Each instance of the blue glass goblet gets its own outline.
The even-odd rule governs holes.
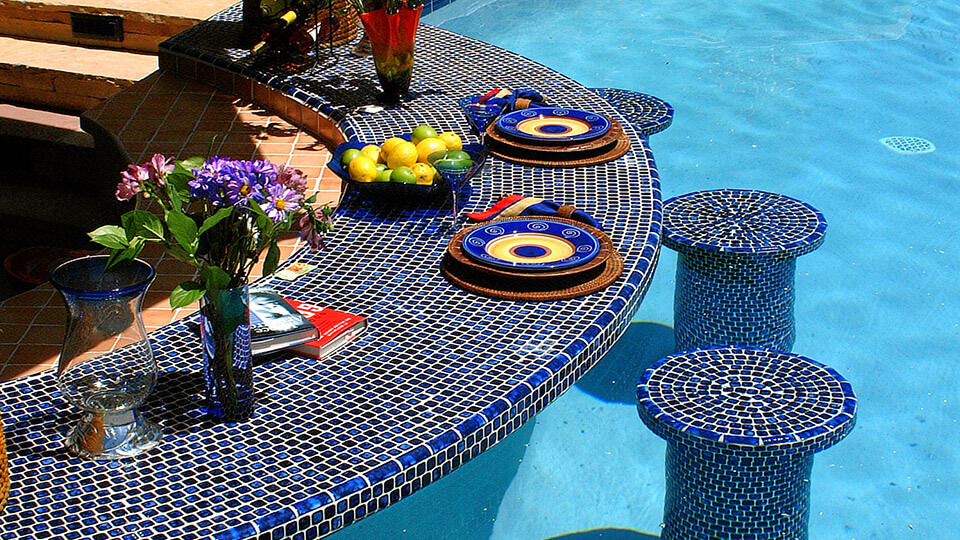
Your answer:
[[[459,99],[458,103],[465,114],[469,123],[481,138],[488,127],[488,126],[496,120],[503,111],[503,106],[499,104],[477,103],[479,96],[473,95]]]
[[[487,156],[487,147],[481,144],[465,144],[461,150],[449,150],[433,153],[428,156],[428,160],[435,169],[448,184],[451,190],[452,198],[453,230],[457,230],[458,226],[459,205],[458,198],[461,190],[470,178],[476,175],[484,166]]]

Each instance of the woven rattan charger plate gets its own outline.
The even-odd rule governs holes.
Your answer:
[[[490,154],[504,160],[519,164],[548,168],[569,168],[601,164],[618,159],[630,149],[630,139],[617,121],[610,119],[611,127],[606,134],[595,140],[568,145],[538,145],[518,142],[496,131],[494,123],[488,127],[485,140]]]
[[[596,292],[612,284],[621,274],[624,268],[622,258],[616,251],[610,238],[599,230],[577,221],[563,218],[538,216],[534,217],[508,218],[484,222],[478,226],[500,221],[528,220],[533,221],[555,221],[583,228],[600,240],[601,248],[594,260],[580,266],[562,270],[546,272],[523,272],[481,265],[467,258],[460,248],[462,238],[476,226],[465,228],[454,235],[449,242],[447,252],[441,264],[441,271],[448,281],[460,288],[479,295],[494,298],[519,301],[551,301],[575,298]]]

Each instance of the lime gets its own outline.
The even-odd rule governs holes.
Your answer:
[[[379,146],[372,144],[370,144],[365,146],[360,150],[361,154],[369,158],[375,162],[379,162],[381,150]]]
[[[378,173],[375,162],[367,156],[359,155],[349,162],[348,168],[348,172],[351,179],[358,182],[370,182],[374,181]]]
[[[464,151],[460,150],[452,150],[448,152],[443,158],[453,160],[471,160],[470,154]]]
[[[396,169],[404,166],[409,167],[418,161],[418,155],[417,148],[411,143],[407,141],[403,141],[395,146],[388,155],[387,160],[387,168]]]
[[[411,167],[411,169],[416,176],[416,183],[422,185],[432,185],[436,174],[436,171],[428,163],[418,162]]]
[[[452,132],[445,132],[438,135],[439,139],[443,141],[448,149],[455,150],[462,150],[462,141],[459,135]]]
[[[381,172],[387,169],[387,167],[385,163],[378,162],[376,165],[377,171],[380,172]]]
[[[413,130],[411,134],[411,142],[416,145],[417,144],[424,139],[429,138],[433,138],[438,137],[437,131],[433,128],[427,125],[420,125]]]
[[[441,139],[434,137],[422,139],[416,146],[416,148],[418,155],[418,161],[424,163],[429,163],[428,158],[431,154],[445,150],[446,146]]]
[[[378,173],[374,181],[377,182],[390,182],[393,171],[389,169],[384,169]]]
[[[341,154],[341,158],[340,162],[343,167],[347,167],[353,159],[361,154],[360,150],[355,148],[351,148],[346,150]]]
[[[400,166],[392,171],[390,179],[393,182],[408,184],[415,184],[417,181],[417,176],[411,168],[406,166]]]

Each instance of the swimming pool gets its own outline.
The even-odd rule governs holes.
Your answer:
[[[955,282],[960,250],[960,149],[957,142],[960,39],[960,4],[940,1],[898,4],[876,0],[815,1],[785,5],[752,0],[724,3],[678,0],[639,3],[607,0],[459,0],[425,17],[424,21],[524,54],[593,87],[619,87],[653,94],[670,102],[677,111],[672,127],[652,137],[665,199],[686,192],[727,187],[760,189],[786,194],[813,204],[830,222],[824,246],[798,260],[795,351],[832,366],[852,382],[860,400],[858,425],[847,439],[816,457],[813,474],[810,539],[954,539],[960,526],[960,303]],[[337,534],[338,538],[424,538],[533,540],[553,537],[623,539],[659,532],[663,500],[663,442],[642,426],[631,399],[636,380],[644,366],[671,351],[675,253],[664,249],[656,276],[629,332],[593,371],[519,432],[438,484]],[[922,154],[897,153],[879,141],[890,136],[919,137],[932,143],[936,151]],[[577,531],[601,527],[620,528],[573,535]]]

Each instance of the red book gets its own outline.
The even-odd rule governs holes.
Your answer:
[[[319,337],[301,344],[290,347],[291,350],[312,358],[322,359],[329,356],[363,331],[367,325],[366,318],[362,316],[319,306],[287,298],[286,301],[315,326],[319,333]]]

